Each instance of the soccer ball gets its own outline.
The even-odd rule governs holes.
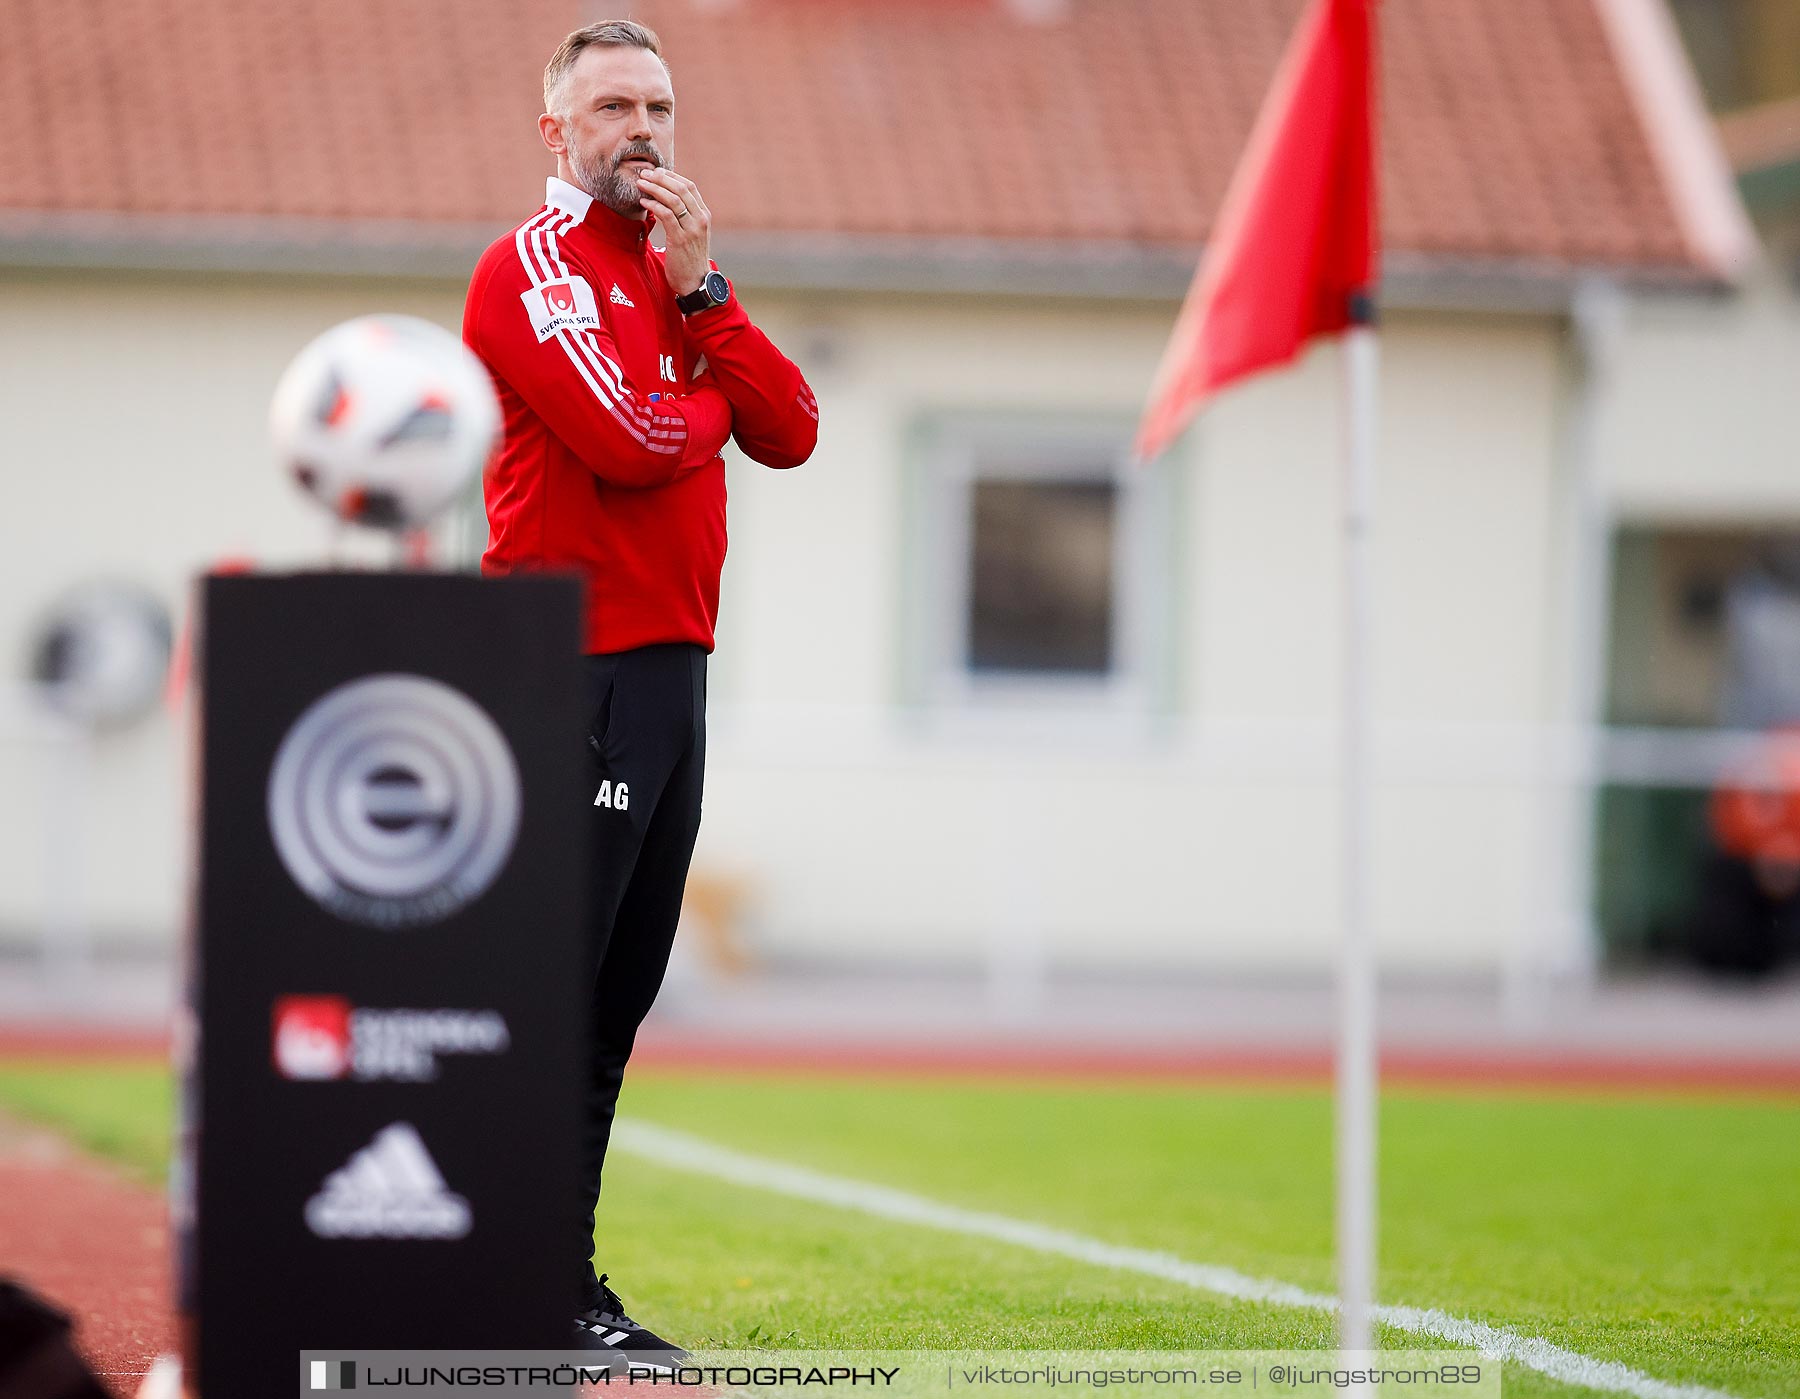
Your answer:
[[[413,530],[425,524],[458,497],[490,458],[500,427],[500,412],[492,383],[480,361],[451,332],[417,317],[387,314],[361,317],[333,327],[304,347],[280,379],[271,406],[271,434],[282,465],[309,494],[344,521],[396,530]]]

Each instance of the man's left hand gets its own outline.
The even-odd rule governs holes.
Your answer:
[[[644,208],[654,213],[665,234],[665,270],[668,283],[678,297],[699,289],[709,269],[710,214],[693,182],[669,168],[659,167],[642,172],[638,180]]]

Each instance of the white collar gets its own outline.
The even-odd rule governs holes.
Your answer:
[[[593,197],[583,190],[555,176],[550,176],[547,180],[545,204],[573,215],[579,221],[585,218],[593,202]]]

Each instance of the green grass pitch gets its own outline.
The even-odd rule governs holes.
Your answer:
[[[1800,1103],[1777,1098],[1389,1091],[1382,1112],[1382,1300],[1445,1309],[1671,1380],[1709,1385],[1749,1399],[1800,1395]],[[1331,1289],[1330,1098],[1319,1088],[1054,1083],[640,1072],[628,1084],[621,1112],[748,1152],[1327,1292]],[[637,1315],[691,1345],[901,1348],[1304,1348],[1330,1345],[1331,1321],[1323,1314],[1227,1301],[1176,1284],[737,1187],[618,1154],[609,1166],[599,1256]],[[146,1066],[0,1063],[0,1106],[60,1128],[151,1179],[167,1161],[172,1090],[166,1072]],[[1509,1397],[1584,1393],[1509,1365]],[[1387,1330],[1386,1345],[1426,1349],[1441,1343]]]

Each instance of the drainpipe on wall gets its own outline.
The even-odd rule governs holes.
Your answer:
[[[1560,563],[1560,586],[1552,587],[1545,627],[1550,660],[1539,751],[1540,871],[1538,892],[1503,974],[1502,1019],[1509,1032],[1526,1035],[1542,1028],[1550,1017],[1552,992],[1562,987],[1582,994],[1592,986],[1602,958],[1596,906],[1596,799],[1604,728],[1611,587],[1613,511],[1600,461],[1602,427],[1626,311],[1626,296],[1616,281],[1599,275],[1582,280],[1571,299],[1565,357],[1568,394],[1555,450],[1560,470],[1553,559]]]

